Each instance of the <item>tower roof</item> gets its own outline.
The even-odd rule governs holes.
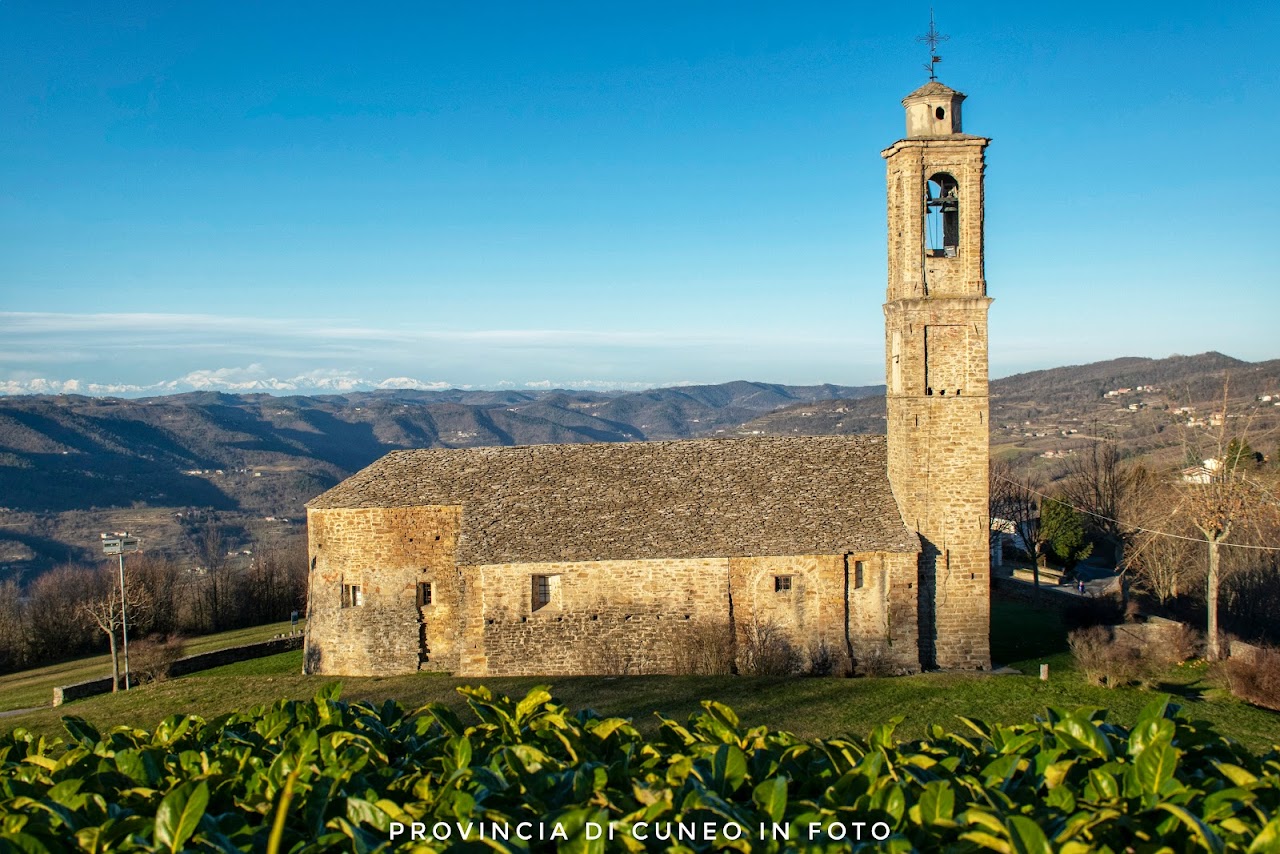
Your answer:
[[[966,97],[964,94],[945,85],[936,81],[930,81],[907,95],[903,100],[904,107],[908,101],[916,98],[927,97],[957,97],[961,99]]]

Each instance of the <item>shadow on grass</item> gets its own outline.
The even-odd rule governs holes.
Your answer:
[[[1198,683],[1191,684],[1163,681],[1155,683],[1155,690],[1179,697],[1184,699],[1199,702],[1207,700],[1206,691]]]
[[[1061,665],[1065,653],[1069,658],[1066,628],[1059,609],[1012,599],[993,598],[991,616],[991,653],[994,667],[1011,666],[1030,674],[1038,669],[1037,663],[1046,662]]]

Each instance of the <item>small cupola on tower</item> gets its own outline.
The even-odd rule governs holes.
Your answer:
[[[907,138],[932,137],[960,134],[962,130],[961,121],[961,104],[967,96],[936,81],[930,81],[904,98],[901,102],[906,109]]]

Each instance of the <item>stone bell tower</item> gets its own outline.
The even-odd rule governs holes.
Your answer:
[[[984,276],[983,205],[984,150],[990,140],[961,131],[961,104],[967,96],[933,80],[905,97],[907,136],[881,153],[887,164],[888,202],[888,286],[885,306],[889,477],[908,527],[920,534],[919,583],[920,655],[924,668],[990,668],[988,486],[989,429],[987,319],[989,304]]]

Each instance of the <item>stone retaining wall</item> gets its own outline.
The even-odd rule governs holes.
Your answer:
[[[303,634],[281,637],[261,642],[231,647],[183,657],[174,662],[169,671],[169,676],[180,676],[237,662],[276,654],[302,648]],[[111,692],[113,678],[109,676],[53,688],[53,706],[56,707],[73,700]]]

